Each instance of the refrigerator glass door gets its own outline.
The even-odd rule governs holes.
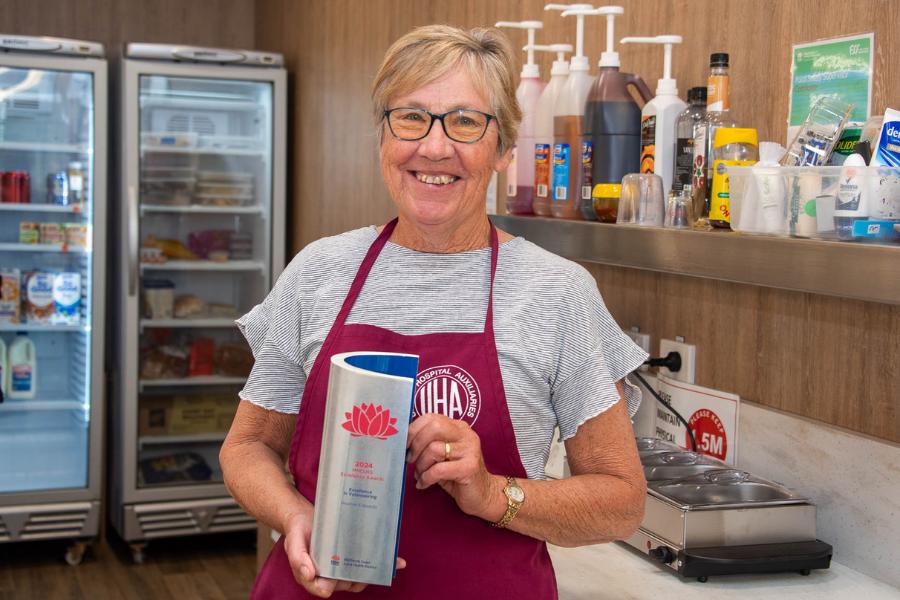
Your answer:
[[[270,238],[272,206],[273,83],[267,82],[154,74],[139,77],[139,166],[140,316],[138,360],[137,486],[147,488],[223,482],[217,454],[238,405],[237,393],[249,373],[254,359],[233,321],[263,299],[270,285],[272,242]]]
[[[91,247],[94,207],[94,106],[92,73],[0,66],[0,313],[0,391],[0,494],[88,487],[91,381],[91,321],[93,256]]]

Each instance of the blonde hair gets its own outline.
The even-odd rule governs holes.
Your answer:
[[[476,88],[489,100],[499,131],[498,154],[502,154],[514,145],[522,114],[516,98],[516,77],[513,54],[509,41],[499,30],[491,28],[478,28],[467,30],[445,25],[430,25],[416,28],[396,41],[388,50],[373,82],[372,93],[379,140],[383,134],[382,121],[390,99],[400,94],[408,93],[439,79],[458,66],[466,68]]]

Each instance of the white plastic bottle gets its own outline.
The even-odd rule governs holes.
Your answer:
[[[592,6],[587,4],[559,5],[545,5],[545,10],[563,10],[562,16],[576,16],[576,39],[575,52],[570,61],[568,77],[557,97],[554,107],[554,140],[552,165],[551,213],[555,218],[581,219],[580,202],[586,189],[589,199],[591,187],[590,183],[593,164],[593,147],[583,143],[585,102],[593,81],[588,60],[583,51],[584,17],[595,14]]]
[[[537,215],[547,217],[551,215],[552,171],[552,159],[554,139],[554,107],[558,96],[568,78],[569,70],[568,62],[565,58],[565,53],[572,51],[572,44],[554,44],[552,45],[536,45],[533,50],[553,52],[557,52],[557,60],[553,62],[550,81],[543,91],[536,105],[534,124],[535,141],[533,151],[534,173],[534,189],[533,212]]]
[[[8,376],[8,363],[7,348],[4,340],[0,337],[0,402],[8,395],[8,386],[7,382]]]
[[[10,374],[8,390],[8,397],[12,400],[29,400],[35,397],[36,389],[37,367],[35,347],[33,341],[24,333],[19,333],[9,348],[9,366]]]
[[[545,85],[541,78],[538,65],[534,63],[534,45],[535,31],[544,27],[541,21],[529,21],[515,22],[499,21],[494,26],[524,29],[528,30],[528,45],[523,49],[527,51],[527,61],[523,66],[520,76],[520,82],[516,92],[517,100],[522,111],[522,116],[512,160],[507,170],[506,209],[509,214],[532,214],[534,170],[534,163],[531,159],[531,150],[534,146],[535,130],[535,109]]]
[[[623,43],[637,43],[660,44],[664,45],[664,61],[663,78],[659,79],[656,91],[656,96],[645,105],[642,111],[641,142],[641,155],[640,172],[645,173],[654,173],[662,177],[664,196],[672,189],[674,174],[677,131],[676,126],[678,115],[687,108],[687,104],[678,96],[677,81],[671,77],[672,63],[672,45],[682,43],[682,37],[675,35],[660,35],[653,37],[626,37],[619,41]]]
[[[847,157],[843,164],[839,181],[837,194],[835,200],[834,225],[840,239],[847,240],[853,240],[852,230],[854,222],[868,217],[867,173],[865,161],[860,154],[854,153]]]

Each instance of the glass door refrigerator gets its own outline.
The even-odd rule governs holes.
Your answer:
[[[106,207],[107,68],[102,44],[72,40],[0,35],[0,543],[60,538],[72,541],[65,558],[73,565],[81,561],[86,541],[97,535],[100,515],[104,387],[103,383]]]
[[[286,79],[280,54],[148,44],[128,44],[122,66],[119,137],[121,166],[116,341],[114,376],[114,446],[111,479],[111,519],[119,534],[130,543],[136,562],[142,561],[145,543],[155,538],[256,528],[256,522],[239,507],[225,489],[217,454],[236,410],[239,392],[252,366],[252,354],[233,321],[263,299],[284,266]]]

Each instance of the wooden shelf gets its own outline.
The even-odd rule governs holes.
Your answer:
[[[900,305],[900,246],[747,235],[733,232],[715,232],[691,231],[533,217],[494,215],[490,217],[497,226],[514,235],[518,235],[552,252],[572,260],[639,269],[891,304]]]

